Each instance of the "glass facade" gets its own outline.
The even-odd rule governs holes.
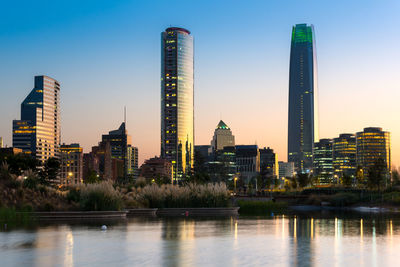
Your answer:
[[[364,128],[364,131],[356,133],[357,166],[360,166],[364,171],[364,173],[367,173],[368,169],[374,166],[378,159],[383,159],[384,163],[386,167],[387,176],[389,176],[391,169],[391,156],[390,133],[388,132],[382,131],[382,128],[374,127],[370,127],[368,128]]]
[[[322,139],[314,144],[313,161],[313,175],[318,178],[319,184],[329,184],[333,183],[333,156],[332,143],[333,145],[332,139]]]
[[[173,174],[175,183],[190,173],[193,167],[194,155],[194,70],[193,47],[193,38],[188,30],[181,28],[172,27],[167,29],[162,34],[161,40],[162,46],[161,57],[161,156],[171,162],[173,166]]]
[[[334,174],[335,178],[340,178],[344,175],[353,176],[354,178],[357,166],[356,161],[356,139],[354,134],[340,134],[338,138],[333,138],[333,160]]]
[[[48,159],[52,157],[59,157],[60,135],[60,117],[59,100],[60,84],[55,80],[46,76],[35,76],[35,85],[30,93],[21,104],[21,120],[13,120],[13,147],[20,148],[26,153],[32,153],[39,161],[43,163]]]
[[[291,45],[289,84],[289,101],[288,124],[288,161],[295,164],[296,171],[301,172],[308,172],[312,167],[312,154],[314,142],[318,142],[318,113],[317,90],[317,72],[314,28],[305,24],[298,24],[293,27]]]

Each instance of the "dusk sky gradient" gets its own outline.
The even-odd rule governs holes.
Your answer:
[[[307,23],[315,25],[318,68],[320,138],[333,138],[342,133],[354,133],[366,127],[375,126],[391,132],[392,164],[400,167],[400,1],[361,0],[357,1],[271,1],[71,1],[3,1],[0,12],[0,133],[8,147],[12,145],[12,119],[20,119],[20,105],[32,88],[35,75],[48,75],[61,83],[61,140],[66,143],[79,142],[86,152],[100,141],[102,134],[118,128],[123,119],[123,108],[127,106],[127,127],[134,145],[139,147],[139,163],[160,153],[160,68],[161,32],[171,25],[189,29],[194,37],[195,61],[195,145],[209,144],[216,126],[221,118],[231,128],[238,144],[257,144],[261,147],[268,146],[277,151],[279,160],[287,160],[288,83],[291,29],[295,23]]]

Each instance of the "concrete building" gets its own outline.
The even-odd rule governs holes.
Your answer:
[[[257,145],[236,145],[236,163],[237,171],[240,175],[241,178],[246,185],[248,183],[259,174],[260,170],[260,153]]]
[[[316,53],[314,30],[313,25],[302,24],[298,24],[293,27],[292,31],[289,80],[289,96],[288,129],[288,161],[295,163],[296,172],[310,172],[313,166],[313,161],[312,157],[313,151],[313,144],[318,141],[318,97]]]
[[[132,178],[135,179],[139,176],[138,157],[138,148],[133,146],[129,144],[127,147],[127,160],[126,158],[127,164],[127,175]]]
[[[155,157],[145,161],[145,162],[141,167],[140,172],[140,176],[151,182],[156,182],[158,178],[159,179],[164,183],[168,182],[172,182],[173,175],[173,164],[167,160],[161,158]]]
[[[82,147],[78,144],[72,144],[68,145],[64,144],[60,146],[60,178],[59,184],[64,186],[77,185],[81,184],[83,181],[83,151]]]
[[[37,158],[42,164],[51,157],[59,158],[60,134],[61,127],[60,122],[60,110],[59,106],[60,100],[60,84],[54,79],[47,76],[35,76],[35,82],[34,87],[29,94],[21,104],[21,120],[13,120],[13,147],[20,148],[26,153],[31,154]]]
[[[235,145],[235,138],[230,128],[221,120],[220,120],[214,132],[214,134],[213,138],[211,142],[211,146],[213,151],[222,150],[225,146],[234,147]]]
[[[260,171],[262,175],[265,175],[278,178],[279,174],[279,170],[278,157],[274,150],[270,148],[266,148],[264,147],[263,149],[259,149],[260,155]]]
[[[173,165],[174,177],[174,182],[178,182],[191,173],[193,167],[194,157],[194,71],[193,38],[188,30],[181,28],[171,27],[162,32],[161,43],[162,47],[161,52],[161,157],[170,161]]]

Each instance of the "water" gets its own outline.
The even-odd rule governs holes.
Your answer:
[[[0,266],[7,266],[257,266],[261,265],[278,266],[398,266],[400,262],[399,254],[400,248],[400,217],[386,216],[330,214],[315,214],[266,217],[246,217],[217,219],[167,218],[135,218],[116,221],[108,221],[61,223],[43,223],[30,229],[16,229],[0,233]],[[109,228],[105,231],[100,230],[103,223]]]

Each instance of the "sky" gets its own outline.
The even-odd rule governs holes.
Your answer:
[[[3,1],[0,14],[0,134],[8,146],[12,145],[12,119],[20,119],[20,104],[32,88],[34,75],[49,75],[61,83],[61,99],[62,143],[81,143],[86,153],[101,140],[101,135],[118,128],[123,120],[123,109],[127,107],[127,127],[134,145],[139,148],[139,163],[160,153],[160,76],[161,32],[172,25],[189,29],[194,37],[195,79],[195,145],[209,144],[216,126],[221,118],[232,129],[237,144],[257,144],[261,147],[268,146],[277,151],[279,160],[287,160],[287,133],[288,87],[290,44],[292,26],[299,23],[313,24],[315,28],[318,68],[319,106],[319,138],[335,138],[341,133],[356,133],[366,127],[380,127],[391,132],[392,164],[400,167],[400,15],[400,1],[355,0],[351,1],[292,0],[246,1],[227,0],[179,1],[103,1],[95,0],[39,1]]]

